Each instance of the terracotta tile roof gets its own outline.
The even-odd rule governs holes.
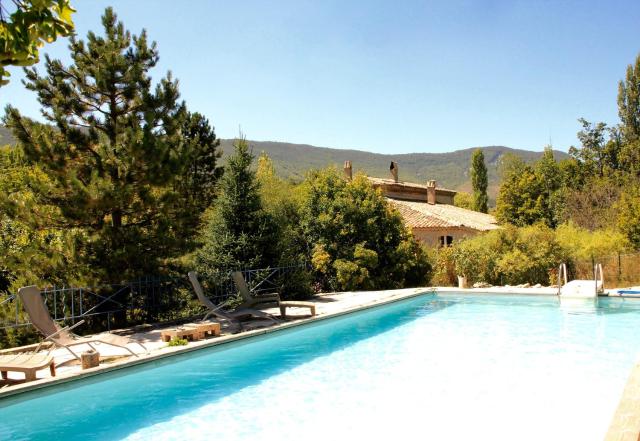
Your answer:
[[[405,224],[411,228],[441,228],[452,227],[453,225],[445,220],[431,215],[426,214],[407,206],[403,202],[405,201],[399,201],[391,199],[387,199],[401,214],[405,222]]]
[[[473,211],[447,204],[429,204],[425,202],[417,202],[400,200],[388,198],[387,199],[400,213],[403,217],[407,225],[411,228],[450,228],[465,227],[481,231],[487,231],[499,228],[496,219],[490,215]]]

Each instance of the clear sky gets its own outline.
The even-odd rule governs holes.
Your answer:
[[[220,138],[237,136],[240,125],[248,139],[293,142],[340,148],[352,148],[384,153],[440,152],[476,146],[497,145],[540,150],[551,140],[555,149],[565,150],[576,142],[577,117],[617,124],[617,84],[640,51],[640,1],[401,1],[322,1],[318,0],[264,1],[74,0],[77,34],[83,38],[89,29],[101,33],[100,14],[111,4],[126,27],[136,34],[145,27],[150,38],[158,43],[161,61],[152,74],[156,79],[170,69],[180,81],[180,90],[190,109],[207,115]],[[23,89],[20,69],[11,67],[12,83],[0,89],[0,107],[10,102],[28,115],[37,117],[39,108],[33,93]],[[52,57],[66,59],[66,40],[44,47]]]

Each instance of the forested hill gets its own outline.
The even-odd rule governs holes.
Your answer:
[[[341,168],[345,160],[352,160],[354,173],[361,171],[371,176],[380,177],[389,177],[389,162],[396,161],[399,166],[400,179],[404,181],[423,183],[430,179],[437,180],[439,186],[459,190],[470,191],[469,167],[471,154],[475,148],[464,149],[446,153],[380,154],[356,150],[337,149],[300,144],[294,144],[282,142],[249,141],[256,155],[264,151],[270,156],[274,163],[277,172],[281,177],[301,180],[309,169],[318,168],[334,165]],[[507,153],[516,154],[528,162],[536,160],[542,153],[499,146],[482,147],[489,174],[489,196],[494,199],[497,192],[498,184],[497,167],[500,157]],[[8,130],[0,125],[0,145],[8,144],[13,145],[15,141]],[[225,156],[233,151],[232,140],[222,140],[221,145]],[[555,151],[556,160],[567,156],[564,152]]]
[[[255,155],[265,151],[273,161],[277,172],[280,176],[298,180],[303,178],[307,170],[334,165],[341,168],[345,160],[351,160],[355,173],[361,171],[373,177],[390,177],[389,168],[390,161],[397,161],[399,168],[400,179],[404,181],[423,183],[430,179],[437,180],[439,186],[459,190],[470,191],[469,169],[471,155],[475,148],[464,149],[446,153],[377,154],[363,151],[315,147],[310,145],[279,142],[249,141]],[[482,147],[489,174],[489,195],[493,199],[497,193],[498,179],[497,167],[501,156],[507,153],[514,153],[530,163],[540,157],[542,153],[499,146]],[[233,140],[222,140],[221,145],[225,155],[232,151]],[[565,158],[567,153],[556,151],[554,153],[557,160]]]
[[[0,126],[0,146],[7,145],[12,145],[16,142],[15,141],[10,132],[7,128],[1,125]]]

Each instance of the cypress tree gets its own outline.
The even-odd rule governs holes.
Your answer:
[[[59,60],[46,59],[46,76],[40,76],[35,68],[26,70],[25,86],[37,94],[47,124],[41,124],[22,116],[16,108],[7,106],[5,121],[19,141],[28,161],[39,166],[53,181],[51,188],[35,189],[38,206],[54,207],[60,215],[52,226],[65,229],[76,228],[85,231],[87,239],[80,247],[80,254],[92,268],[103,271],[102,277],[112,281],[157,271],[167,259],[184,252],[185,238],[191,238],[194,222],[184,215],[186,189],[192,192],[194,187],[181,183],[199,156],[194,146],[202,136],[182,137],[183,128],[198,117],[188,117],[185,104],[179,101],[178,85],[169,72],[153,89],[149,72],[159,61],[155,42],[149,44],[145,30],[133,37],[118,20],[112,9],[107,8],[102,18],[104,37],[89,31],[86,42],[72,37],[69,47],[72,63],[67,67]],[[207,132],[204,150],[206,159],[215,158],[215,136]],[[217,173],[191,173],[198,185],[216,179]],[[35,213],[29,220],[32,225],[47,221]],[[195,124],[205,133],[208,126],[201,120]]]
[[[618,99],[618,105],[620,120],[621,120],[620,129],[622,135],[623,145],[620,152],[621,162],[627,172],[631,172],[636,176],[640,176],[640,55],[638,55],[634,64],[628,65],[626,73],[625,79],[619,82]]]
[[[484,156],[481,149],[477,149],[472,153],[471,164],[471,177],[473,192],[473,210],[484,213],[488,213],[488,201],[487,190],[488,184],[487,169],[484,160]]]

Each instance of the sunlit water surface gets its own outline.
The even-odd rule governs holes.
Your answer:
[[[640,350],[640,300],[601,299],[598,308],[560,307],[556,298],[488,295],[469,296],[428,294],[411,300],[279,333],[247,343],[172,358],[148,368],[127,369],[128,373],[103,375],[101,379],[0,407],[0,439],[36,439],[225,440],[248,439],[262,440],[407,439],[601,440],[604,436],[628,376]]]

